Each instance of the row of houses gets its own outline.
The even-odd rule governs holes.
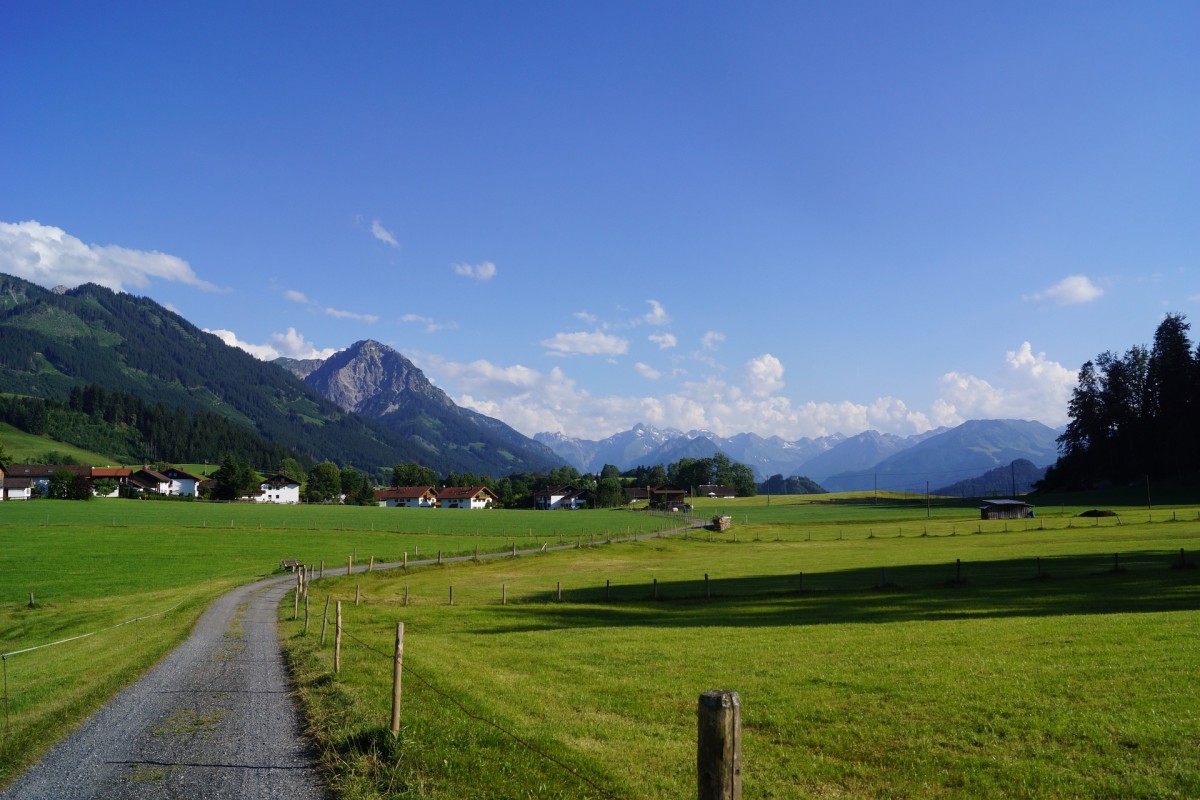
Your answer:
[[[382,489],[375,492],[377,504],[384,507],[485,509],[494,507],[499,501],[498,496],[485,486],[455,487],[412,486]],[[544,488],[533,495],[535,510],[568,510],[585,508],[592,503],[591,492],[567,485]],[[627,488],[625,493],[628,503],[647,501],[653,506],[683,511],[686,501],[686,490],[668,486],[656,486],[647,488]]]
[[[27,500],[47,492],[52,478],[57,473],[64,472],[89,481],[94,487],[98,480],[110,480],[114,488],[102,496],[118,496],[124,486],[140,492],[180,496],[196,495],[201,484],[205,479],[172,466],[160,471],[144,466],[140,468],[122,467],[118,468],[69,465],[23,464],[11,464],[6,466],[0,464],[0,501]]]
[[[12,464],[5,466],[0,464],[0,501],[29,500],[46,493],[54,473],[65,472],[91,482],[95,496],[114,497],[130,492],[182,497],[195,496],[214,485],[214,481],[173,466],[158,470],[145,466],[140,468],[124,467],[93,467],[73,465]],[[270,503],[294,504],[300,502],[300,483],[282,474],[275,474],[266,479],[255,489],[245,495],[242,500]],[[113,489],[102,494],[95,488],[97,481],[112,480]]]

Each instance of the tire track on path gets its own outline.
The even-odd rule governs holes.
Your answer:
[[[86,798],[287,798],[291,800],[317,800],[327,797],[313,751],[302,735],[299,716],[290,696],[290,687],[276,631],[278,603],[294,584],[292,577],[266,579],[234,590],[220,597],[200,618],[192,634],[140,681],[124,689],[0,795],[3,800],[82,800]]]

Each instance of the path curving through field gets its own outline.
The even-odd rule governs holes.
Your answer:
[[[200,618],[192,635],[138,682],[125,689],[0,795],[3,800],[53,800],[149,798],[277,798],[291,800],[314,800],[327,797],[313,755],[301,733],[299,717],[289,694],[290,688],[276,630],[278,602],[294,583],[293,577],[267,579],[235,589],[218,599]]]
[[[303,736],[277,634],[278,604],[296,583],[291,575],[261,580],[228,592],[203,613],[190,637],[140,680],[123,690],[0,795],[0,800],[127,800],[135,798],[230,800],[318,800],[328,797],[310,745]],[[579,548],[582,537],[577,543],[477,555],[480,561]],[[438,558],[408,561],[410,567],[435,564]],[[402,562],[372,565],[375,570],[401,568]],[[639,540],[665,535],[646,532],[629,538]],[[695,523],[671,530],[668,535],[701,526]],[[476,556],[453,556],[443,562],[467,561]],[[369,567],[358,564],[352,571],[365,572]],[[347,575],[345,567],[329,573]]]

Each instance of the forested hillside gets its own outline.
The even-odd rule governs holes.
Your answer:
[[[161,403],[151,406],[138,397],[123,392],[109,392],[93,384],[85,388],[73,387],[66,401],[20,396],[0,396],[0,420],[30,434],[41,435],[105,455],[117,462],[126,464],[149,463],[167,459],[187,463],[217,463],[227,455],[264,471],[272,471],[285,457],[302,461],[295,452],[270,442],[249,430],[213,413],[200,411],[189,413],[180,408],[169,408]]]
[[[284,370],[230,346],[152,301],[89,284],[61,293],[48,292],[20,279],[3,275],[0,284],[0,391],[67,402],[72,388],[93,385],[139,397],[146,405],[219,416],[253,431],[275,445],[317,462],[326,459],[372,469],[415,460],[443,470],[425,447],[391,433],[376,423],[345,412]],[[184,460],[157,441],[154,446],[162,457]]]

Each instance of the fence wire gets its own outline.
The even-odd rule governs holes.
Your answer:
[[[487,725],[515,742],[530,752],[563,770],[605,797],[620,800],[620,796],[584,775],[574,768],[515,733],[492,720],[474,712],[461,703],[458,699],[438,687],[431,681],[414,670],[406,663],[402,665],[403,673],[410,675],[435,694],[449,702],[471,719]],[[343,624],[341,628],[342,634],[363,648],[393,663],[395,659],[394,655],[386,653],[348,632]]]

